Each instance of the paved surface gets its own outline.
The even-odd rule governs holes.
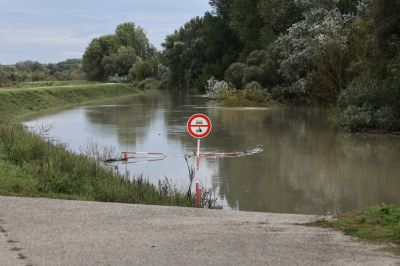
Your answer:
[[[182,208],[72,201],[4,197],[0,197],[0,265],[133,265],[400,265],[400,258],[392,254],[379,251],[382,247],[359,242],[334,231],[303,226],[298,224],[314,220],[315,216],[241,212],[227,212],[219,210],[206,210]]]

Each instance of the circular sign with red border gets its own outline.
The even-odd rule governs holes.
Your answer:
[[[192,116],[188,119],[187,126],[187,130],[189,134],[195,138],[199,139],[205,137],[211,132],[212,126],[211,120],[206,115],[202,114],[196,114]]]

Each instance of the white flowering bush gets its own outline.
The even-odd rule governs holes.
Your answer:
[[[301,21],[292,25],[288,30],[286,34],[278,38],[277,42],[281,50],[279,64],[279,71],[285,80],[286,85],[282,86],[283,91],[280,97],[292,102],[297,98],[304,100],[296,102],[310,102],[311,98],[305,98],[311,95],[311,91],[313,87],[322,87],[323,92],[328,91],[327,99],[335,99],[345,85],[341,80],[345,80],[345,71],[349,66],[349,45],[352,29],[352,25],[355,19],[354,15],[348,14],[343,14],[328,1],[324,4],[319,3],[319,1],[312,1],[303,0],[299,2],[309,8],[303,13],[304,19]],[[284,95],[290,96],[288,100]],[[333,73],[331,76],[325,73]]]
[[[157,78],[162,81],[166,81],[168,80],[170,75],[170,71],[168,67],[162,64],[158,64]]]
[[[280,73],[289,81],[295,81],[307,74],[313,68],[312,59],[315,50],[324,50],[329,44],[334,43],[338,44],[343,49],[347,49],[351,31],[351,24],[355,16],[349,15],[343,15],[336,9],[329,11],[322,8],[315,8],[305,14],[305,19],[293,25],[288,31],[289,32],[278,39],[281,48]]]
[[[233,94],[237,91],[236,90],[235,88],[225,81],[221,81],[217,80],[213,77],[211,77],[207,82],[206,88],[206,92],[209,97],[214,98],[222,98]]]
[[[113,75],[115,76],[110,76],[107,81],[111,83],[124,83],[128,82],[128,76],[120,76],[117,74]]]

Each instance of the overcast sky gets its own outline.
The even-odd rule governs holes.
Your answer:
[[[113,33],[117,25],[131,20],[145,29],[151,42],[159,49],[166,35],[171,33],[192,17],[203,15],[210,7],[207,0],[83,0],[0,0],[0,64],[13,64],[22,60],[36,60],[43,63],[58,62],[70,58],[80,58],[88,44],[93,38],[101,35]]]

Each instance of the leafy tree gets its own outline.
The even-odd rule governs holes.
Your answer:
[[[372,5],[372,14],[375,24],[376,31],[378,43],[381,49],[388,58],[393,58],[399,52],[400,48],[400,7],[400,0],[382,0],[378,1],[374,1]]]
[[[255,50],[251,52],[246,59],[246,64],[248,65],[259,66],[267,62],[268,58],[268,55],[266,51],[264,50]]]
[[[150,44],[148,39],[142,27],[136,27],[133,22],[127,22],[117,26],[115,34],[118,41],[118,46],[132,47],[140,58],[144,59],[155,54],[155,48]]]
[[[226,70],[225,75],[225,80],[231,83],[236,87],[234,88],[240,89],[243,85],[243,81],[244,73],[247,67],[247,65],[242,63],[234,63]]]
[[[124,76],[128,75],[129,69],[135,64],[138,59],[138,57],[135,52],[134,48],[130,46],[126,47],[127,46],[121,46],[116,53],[114,53],[108,56],[104,56],[102,60],[102,65],[104,69],[106,77],[118,75],[116,76]]]
[[[354,15],[357,13],[357,8],[359,1],[360,0],[339,0],[337,4],[337,7],[342,14],[348,14],[350,13]]]
[[[229,19],[232,2],[232,0],[210,0],[209,3],[212,8],[213,6],[213,15],[215,15],[217,17],[222,18],[220,19],[226,22]]]
[[[89,80],[97,80],[99,81],[107,79],[106,75],[105,70],[102,64],[103,57],[110,55],[116,52],[118,44],[116,39],[114,35],[105,35],[107,36],[102,36],[98,38],[93,39],[87,48],[83,56],[83,68]]]
[[[259,12],[259,8],[260,0],[233,0],[230,7],[230,11],[229,15],[230,19],[229,25],[234,31],[237,35],[239,39],[242,43],[244,47],[242,53],[245,57],[253,50],[261,48],[260,41],[260,31],[264,24],[261,16]]]
[[[302,6],[295,0],[260,0],[259,12],[264,24],[261,30],[260,40],[264,48],[268,47],[278,36],[282,34],[295,23],[302,19]]]
[[[129,78],[133,81],[141,81],[147,78],[154,77],[158,76],[157,75],[158,65],[155,59],[147,59],[145,60],[141,60],[139,61],[130,69],[129,74]]]
[[[214,16],[210,13],[206,13],[204,17],[204,26],[201,31],[202,40],[207,45],[204,45],[204,55],[206,59],[206,64],[202,71],[202,75],[205,75],[207,80],[212,76],[218,79],[223,79],[225,71],[231,64],[237,60],[240,52],[242,51],[243,47],[235,33],[230,27],[227,20],[219,16]]]
[[[170,81],[171,85],[183,88],[190,88],[195,80],[201,73],[201,71],[205,64],[204,43],[201,37],[201,31],[204,26],[204,18],[197,17],[192,19],[172,35],[167,36],[166,40],[163,44],[164,50],[163,56],[165,65],[171,70]]]
[[[138,59],[145,59],[155,55],[156,51],[154,47],[149,42],[144,31],[141,27],[136,27],[134,23],[130,22],[118,25],[116,29],[115,34],[103,36],[94,39],[87,48],[83,56],[83,68],[90,80],[106,81],[111,76],[125,76],[128,74],[129,70]]]

